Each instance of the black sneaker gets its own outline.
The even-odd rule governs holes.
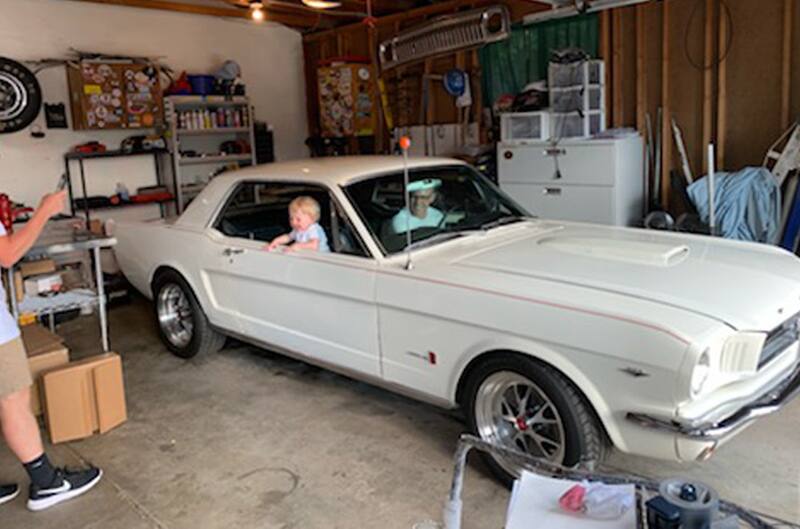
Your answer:
[[[2,504],[10,501],[17,497],[20,491],[19,485],[13,484],[9,484],[7,485],[0,485],[0,504]]]
[[[102,470],[94,467],[82,470],[72,471],[64,469],[57,469],[53,485],[47,488],[40,488],[33,484],[30,485],[30,493],[27,508],[32,511],[38,511],[43,510],[80,495],[88,491],[98,483],[102,476]]]

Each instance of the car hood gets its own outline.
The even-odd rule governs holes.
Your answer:
[[[778,248],[761,244],[733,241],[710,237],[580,224],[534,221],[507,228],[507,236],[493,237],[454,258],[451,265],[519,276],[522,285],[526,277],[549,280],[649,300],[694,312],[723,322],[739,330],[770,330],[800,309],[800,259]]]

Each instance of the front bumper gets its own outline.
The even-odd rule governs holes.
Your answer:
[[[777,412],[788,403],[800,394],[800,364],[797,364],[791,374],[773,387],[726,418],[712,422],[702,422],[684,423],[674,420],[655,417],[644,414],[630,412],[626,415],[626,419],[640,426],[671,433],[696,441],[718,441],[736,432],[758,418]]]

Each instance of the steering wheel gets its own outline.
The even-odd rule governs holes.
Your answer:
[[[436,227],[438,229],[442,229],[446,223],[447,219],[452,213],[461,212],[466,214],[466,210],[462,205],[456,204],[444,211],[442,218],[439,222]]]

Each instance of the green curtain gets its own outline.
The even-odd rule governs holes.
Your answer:
[[[525,26],[520,24],[513,27],[509,38],[503,41],[487,45],[480,49],[480,61],[482,69],[482,86],[485,105],[491,105],[499,96],[507,93],[516,94],[528,83],[547,78],[547,68],[550,52],[555,49],[570,47],[580,47],[595,59],[598,55],[599,39],[599,18],[597,14],[589,14],[567,18],[551,20]]]

